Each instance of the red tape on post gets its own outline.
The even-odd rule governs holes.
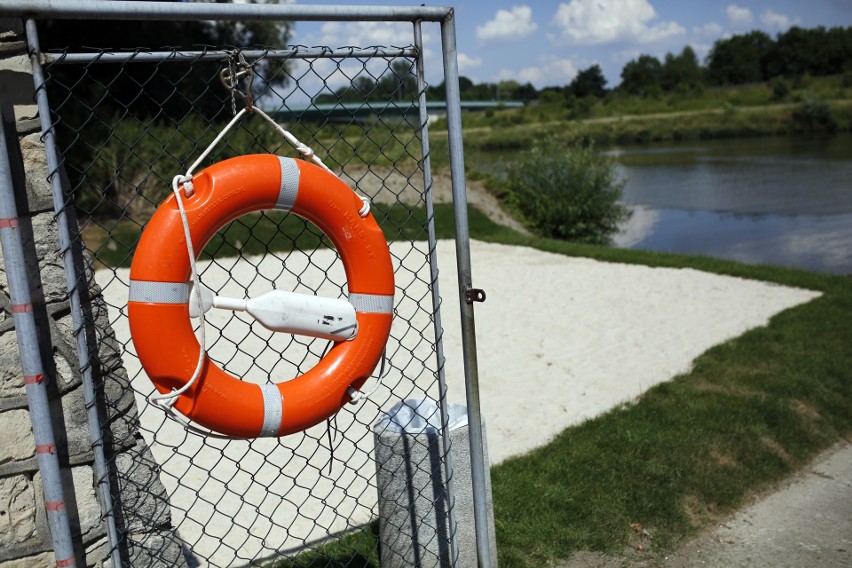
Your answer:
[[[35,447],[37,454],[56,454],[56,448],[55,444],[37,444]]]
[[[44,375],[42,374],[37,374],[33,375],[24,375],[24,385],[38,384],[43,381]]]

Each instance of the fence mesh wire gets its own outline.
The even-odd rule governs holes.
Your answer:
[[[385,376],[371,378],[363,389],[376,389],[367,401],[347,406],[326,423],[281,439],[221,440],[189,433],[148,402],[155,389],[141,368],[129,336],[127,306],[129,268],[139,236],[157,205],[170,193],[171,180],[195,160],[243,104],[222,86],[218,75],[225,62],[202,57],[180,61],[166,48],[162,60],[68,63],[61,52],[46,70],[48,91],[66,179],[67,195],[79,225],[79,240],[106,305],[106,314],[90,314],[92,355],[97,367],[106,347],[122,361],[127,374],[113,368],[96,372],[103,435],[108,439],[138,430],[150,450],[138,443],[130,454],[108,451],[110,491],[115,503],[120,547],[132,548],[133,563],[167,563],[166,550],[179,544],[191,564],[226,566],[261,562],[287,555],[311,553],[316,565],[359,565],[372,562],[378,546],[376,480],[372,426],[393,403],[402,399],[440,399],[433,279],[428,238],[417,86],[411,57],[388,56],[384,47],[356,56],[311,55],[297,47],[288,58],[254,62],[256,102],[317,153],[347,183],[372,200],[372,213],[386,234],[393,261],[397,289]],[[327,237],[307,220],[284,212],[265,211],[240,217],[221,230],[204,249],[198,266],[202,282],[218,295],[250,298],[273,288],[343,298],[348,290],[340,259]],[[217,310],[207,315],[208,355],[230,374],[255,383],[278,382],[306,372],[322,357],[327,341],[271,332],[244,314]],[[202,165],[249,153],[272,153],[296,158],[296,152],[259,117],[247,115]],[[154,533],[136,532],[140,526],[168,529]],[[416,464],[432,476],[436,464]],[[152,490],[157,476],[166,492]],[[435,518],[432,511],[420,511],[424,518]],[[157,506],[168,501],[168,515]]]

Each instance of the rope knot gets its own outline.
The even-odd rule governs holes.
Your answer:
[[[306,145],[301,144],[297,147],[297,151],[305,157],[309,159],[313,159],[314,155],[314,151]]]
[[[194,193],[194,187],[192,181],[192,176],[177,174],[173,179],[173,189],[179,187],[177,186],[183,185],[184,193],[187,198],[191,197]]]
[[[361,208],[359,209],[358,213],[361,218],[365,217],[369,214],[371,205],[370,198],[363,196],[357,196],[362,200],[363,204]]]

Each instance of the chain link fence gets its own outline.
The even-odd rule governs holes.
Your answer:
[[[135,432],[147,445],[131,441],[134,453],[105,452],[109,497],[113,500],[111,548],[134,550],[132,564],[167,565],[167,551],[180,546],[189,565],[226,566],[272,562],[318,565],[371,565],[377,563],[379,544],[374,428],[386,409],[403,399],[435,399],[445,409],[434,221],[422,77],[422,45],[405,47],[289,48],[285,50],[247,49],[237,53],[216,46],[190,51],[157,46],[142,50],[115,49],[49,53],[44,82],[61,162],[65,203],[75,222],[72,247],[84,251],[80,277],[100,292],[103,303],[90,303],[85,319],[101,430],[92,436],[110,441]],[[257,75],[251,92],[256,103],[315,152],[336,174],[373,203],[371,211],[385,234],[392,256],[396,285],[394,321],[383,364],[362,388],[372,394],[358,404],[346,405],[327,422],[288,437],[230,441],[191,433],[148,402],[156,391],[140,365],[130,339],[127,311],[129,268],[139,236],[159,203],[171,193],[171,180],[197,158],[245,103],[220,82],[220,71],[243,56]],[[223,228],[204,248],[197,267],[203,284],[217,294],[236,298],[253,297],[272,289],[345,299],[348,287],[337,250],[319,229],[301,217],[279,210],[244,215]],[[207,316],[207,351],[212,360],[232,375],[260,384],[283,381],[306,372],[323,357],[328,341],[269,331],[244,313],[215,310]],[[258,152],[297,157],[296,151],[264,120],[247,114],[206,159],[202,167],[235,156]],[[435,510],[417,512],[425,519],[444,518],[452,512],[447,440],[437,448],[438,463],[413,463],[442,487],[443,502],[428,498]],[[112,351],[125,368],[98,369],[105,348]],[[134,532],[134,526],[163,527],[158,533]],[[447,555],[430,563],[437,565],[449,561]]]

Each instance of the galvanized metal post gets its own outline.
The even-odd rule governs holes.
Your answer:
[[[33,15],[43,18],[122,20],[260,20],[271,19],[295,21],[391,21],[412,22],[417,20],[430,21],[442,21],[449,9],[440,7],[412,6],[325,6],[301,4],[197,3],[151,1],[60,0],[4,0],[0,5],[0,13],[27,17]]]
[[[116,63],[173,62],[226,61],[233,53],[226,50],[199,50],[183,49],[179,51],[114,52],[68,53],[56,54],[48,53],[40,54],[45,64],[79,65]],[[241,50],[241,54],[249,60],[266,59],[278,60],[294,58],[338,59],[380,57],[392,58],[415,57],[415,50],[408,47],[387,49],[371,48],[332,49],[318,48],[305,48],[282,50]]]
[[[472,281],[463,150],[458,67],[454,13],[452,10],[441,24],[446,95],[449,148],[456,231],[456,254],[461,312],[462,348],[463,354],[470,440],[473,491],[478,561],[481,568],[496,566],[496,559],[492,559],[489,543],[486,496],[486,478],[490,473],[484,459],[482,420],[480,405],[478,369],[473,304],[470,293],[473,289]]]
[[[459,556],[455,507],[455,495],[453,489],[453,472],[450,435],[448,431],[449,415],[447,405],[447,389],[445,373],[445,359],[442,340],[443,330],[439,306],[441,301],[438,277],[437,252],[436,248],[437,240],[434,223],[434,207],[432,186],[430,146],[428,132],[428,117],[425,92],[426,86],[423,58],[422,22],[416,21],[414,25],[414,36],[417,53],[415,61],[416,67],[420,131],[423,159],[423,173],[429,250],[430,284],[433,307],[433,327],[435,335],[437,371],[439,388],[439,403],[441,414],[443,452],[445,457],[444,470],[447,495],[447,516],[449,527],[451,558],[454,566]]]
[[[44,501],[57,566],[76,567],[76,561],[65,502],[45,381],[56,378],[45,378],[24,257],[24,249],[19,227],[8,148],[6,141],[4,120],[0,120],[0,236],[4,258],[4,263],[28,403],[38,465],[42,478]]]
[[[94,457],[96,483],[99,489],[108,538],[111,548],[112,565],[117,567],[122,565],[114,508],[110,490],[107,463],[104,450],[104,439],[98,412],[89,348],[84,327],[81,303],[81,280],[83,291],[88,294],[86,278],[78,278],[71,247],[73,241],[59,171],[60,160],[45,87],[44,73],[39,59],[40,49],[35,21],[31,19],[26,21],[26,33],[32,68],[39,114],[41,124],[55,212],[57,220],[61,252],[66,276],[73,326],[84,390],[84,397]]]

